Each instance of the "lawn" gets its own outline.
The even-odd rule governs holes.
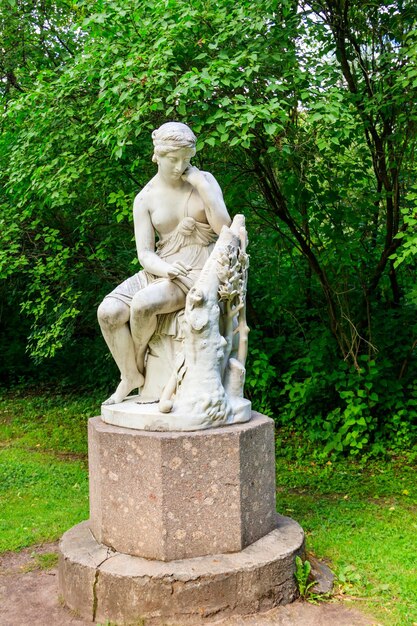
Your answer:
[[[391,458],[375,461],[351,461],[343,459],[336,462],[319,462],[306,458],[301,461],[299,450],[284,449],[280,443],[277,448],[277,507],[280,512],[296,519],[304,528],[307,538],[307,550],[330,565],[337,577],[336,591],[364,611],[368,612],[388,626],[415,626],[417,622],[417,498],[416,466],[405,459]]]
[[[17,550],[36,543],[57,539],[66,529],[88,517],[87,423],[87,419],[97,411],[98,402],[82,398],[53,396],[8,397],[4,395],[0,397],[0,551]]]
[[[337,575],[336,595],[344,598],[363,611],[367,611],[385,626],[417,626],[417,498],[416,467],[412,456],[369,461],[362,460],[316,461],[311,453],[304,453],[297,440],[279,437],[277,441],[277,505],[279,512],[292,517],[302,525],[306,533],[308,551],[327,562]],[[0,551],[15,550],[38,543],[58,539],[63,532],[88,516],[87,419],[98,412],[99,399],[70,396],[13,396],[4,394],[0,398]]]

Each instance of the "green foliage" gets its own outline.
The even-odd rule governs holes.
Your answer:
[[[0,295],[2,299],[0,349],[7,358],[1,371],[8,385],[30,380],[43,383],[59,380],[85,388],[108,385],[116,373],[98,332],[95,311],[103,296],[121,280],[138,269],[131,222],[131,204],[136,193],[152,175],[150,132],[166,119],[187,121],[200,137],[195,165],[214,172],[224,190],[229,212],[246,214],[252,244],[248,318],[253,330],[246,391],[258,409],[304,431],[328,454],[383,450],[386,444],[411,447],[415,438],[416,316],[416,170],[414,157],[417,123],[417,9],[411,0],[390,3],[266,0],[255,3],[222,1],[173,2],[83,0],[75,4],[43,2],[41,6],[8,0],[0,11],[3,40],[0,63],[4,107],[0,132]]]
[[[249,354],[248,368],[246,374],[246,395],[251,400],[254,409],[268,416],[273,416],[273,404],[277,394],[275,390],[276,382],[276,368],[271,364],[269,356],[263,351],[257,348],[250,347]]]
[[[301,598],[306,599],[311,588],[315,585],[316,581],[310,581],[311,570],[311,566],[308,560],[303,561],[299,556],[296,556],[295,561],[296,568],[294,574],[296,579],[299,592]]]
[[[411,448],[417,437],[417,392],[415,363],[410,370],[410,330],[416,331],[414,320],[403,316],[403,325],[398,322],[399,314],[389,315],[387,311],[384,321],[381,317],[379,332],[385,344],[384,353],[373,356],[363,355],[358,358],[358,369],[354,372],[332,352],[330,338],[319,337],[312,341],[307,355],[295,360],[282,377],[283,385],[281,392],[283,402],[278,421],[306,433],[313,443],[319,444],[318,453],[324,456],[347,451],[355,455],[369,448],[376,454],[384,453],[386,440],[394,450],[399,450]]]

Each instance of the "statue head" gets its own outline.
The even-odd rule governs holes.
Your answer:
[[[196,137],[190,128],[185,124],[178,122],[166,122],[157,129],[152,132],[152,138],[154,146],[154,153],[152,159],[154,163],[157,161],[156,156],[164,156],[179,149],[186,148],[190,150],[191,156],[194,156],[196,152],[195,146],[196,142]]]

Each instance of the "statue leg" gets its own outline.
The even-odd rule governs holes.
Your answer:
[[[152,283],[137,293],[133,298],[131,306],[130,319],[130,325],[133,341],[135,346],[136,362],[138,370],[143,373],[145,357],[149,341],[156,330],[157,322],[157,315],[171,313],[184,308],[185,304],[185,294],[176,284],[169,280],[163,280],[163,281]]]
[[[132,390],[142,387],[144,381],[144,377],[138,370],[136,362],[134,345],[129,327],[130,307],[123,302],[115,298],[109,297],[103,300],[98,309],[97,313],[99,322],[103,336],[116,363],[121,373],[121,380],[116,390],[104,404],[112,404],[120,402],[131,393]]]

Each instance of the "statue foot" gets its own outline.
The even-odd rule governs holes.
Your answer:
[[[134,389],[141,388],[144,383],[144,376],[138,372],[138,376],[134,379],[122,379],[119,384],[116,390],[107,400],[102,403],[104,405],[110,405],[119,403],[123,401]]]

